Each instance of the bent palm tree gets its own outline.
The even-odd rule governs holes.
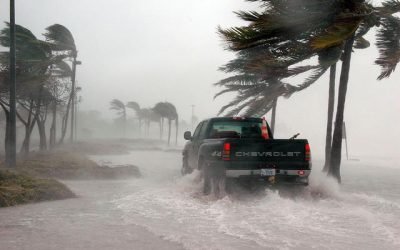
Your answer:
[[[72,142],[73,136],[75,113],[74,103],[75,95],[75,86],[76,72],[77,58],[78,52],[76,46],[75,41],[72,34],[65,26],[59,24],[55,24],[46,28],[46,32],[44,35],[48,43],[53,51],[61,53],[66,53],[67,57],[72,58],[71,89],[70,96],[70,100],[68,100],[67,108],[65,116],[63,119],[62,134],[60,141],[61,144],[65,137],[67,129],[68,124],[69,114],[71,111],[71,132],[70,137]]]
[[[249,26],[232,28],[227,30],[219,29],[220,33],[228,43],[229,49],[236,51],[246,50],[257,47],[262,47],[267,49],[271,55],[265,60],[274,61],[290,58],[289,66],[314,56],[323,54],[327,50],[334,48],[343,48],[343,60],[339,90],[336,119],[331,152],[329,174],[335,177],[340,182],[341,141],[344,109],[350,66],[352,47],[365,47],[370,43],[362,37],[373,27],[381,25],[378,35],[378,45],[381,55],[377,62],[382,68],[382,73],[378,79],[389,76],[397,64],[400,58],[399,53],[384,53],[390,51],[398,51],[398,29],[400,23],[393,21],[397,18],[392,15],[400,11],[400,2],[395,0],[385,1],[381,7],[376,7],[363,0],[342,1],[336,0],[280,1],[261,0],[265,8],[263,12],[239,12],[238,14],[242,19],[250,22]],[[329,64],[322,64],[297,90],[301,90],[309,86],[334,64],[337,60]],[[301,49],[302,53],[298,53],[297,43],[303,44]],[[389,42],[385,42],[379,37],[392,38]]]
[[[163,120],[165,117],[168,121],[168,145],[170,145],[171,129],[171,125],[172,121],[175,121],[176,135],[176,139],[175,143],[177,144],[178,131],[179,121],[179,117],[175,107],[172,103],[166,102],[158,102],[153,109],[155,113],[156,113],[161,117],[160,130],[160,139],[162,138],[163,124]]]
[[[138,119],[139,125],[139,133],[141,133],[142,119],[140,115],[140,106],[137,102],[131,101],[126,104],[126,107],[132,109],[134,111],[135,111],[137,119]]]
[[[115,110],[119,116],[119,119],[121,119],[123,127],[123,134],[125,137],[126,131],[126,123],[127,119],[126,114],[126,109],[125,104],[121,101],[117,99],[113,99],[110,103],[110,108],[111,110]]]

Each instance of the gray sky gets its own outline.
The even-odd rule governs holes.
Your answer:
[[[116,0],[112,1],[96,0],[17,0],[17,23],[29,28],[39,37],[47,26],[56,23],[64,24],[74,35],[79,52],[79,58],[84,64],[78,68],[78,83],[83,89],[83,99],[82,108],[87,110],[94,109],[107,112],[107,117],[113,117],[109,110],[109,100],[116,98],[126,101],[136,101],[143,107],[150,107],[159,101],[169,101],[175,104],[182,118],[186,120],[190,120],[191,104],[196,105],[196,114],[202,118],[214,116],[222,104],[226,103],[230,98],[225,97],[212,101],[217,89],[211,85],[226,76],[216,69],[233,57],[233,54],[223,50],[222,43],[216,32],[217,25],[228,27],[241,24],[232,11],[255,7],[241,0],[181,0],[159,1],[152,0],[140,1]],[[353,58],[345,115],[349,138],[349,147],[352,155],[373,155],[397,157],[397,143],[400,139],[400,102],[398,98],[400,93],[399,72],[395,72],[390,79],[379,82],[376,79],[380,69],[373,63],[377,53],[376,48],[373,46],[367,50],[357,51]],[[279,100],[277,123],[278,121],[277,135],[285,138],[299,131],[302,137],[310,139],[314,152],[323,153],[326,122],[327,98],[328,87],[327,77],[323,77],[317,84],[287,100]],[[1,21],[8,21],[8,1],[0,0],[0,11]]]

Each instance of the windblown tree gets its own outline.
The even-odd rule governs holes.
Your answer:
[[[46,38],[48,44],[50,44],[52,51],[57,54],[65,56],[71,59],[72,61],[71,83],[70,94],[66,107],[66,111],[62,120],[62,132],[61,137],[59,143],[63,143],[64,139],[66,135],[68,125],[69,115],[71,112],[71,124],[73,124],[74,114],[74,107],[75,90],[76,92],[75,85],[76,69],[78,52],[76,47],[74,38],[72,34],[65,26],[59,24],[55,24],[46,28],[46,32],[44,35]],[[72,139],[72,133],[71,136]]]
[[[140,110],[141,110],[140,106],[137,102],[131,101],[132,102],[128,102],[126,105],[127,108],[132,109],[135,113],[138,120],[139,126],[139,133],[141,133],[142,127],[142,119],[140,115]]]
[[[16,24],[16,34],[17,44],[16,48],[17,56],[17,116],[25,128],[25,133],[24,140],[21,147],[21,153],[25,155],[29,153],[30,139],[34,126],[37,125],[40,137],[40,150],[47,150],[47,138],[45,125],[50,107],[54,102],[60,104],[66,90],[72,89],[65,80],[67,77],[71,77],[72,73],[68,64],[63,60],[70,56],[67,52],[63,52],[60,48],[59,44],[56,46],[55,40],[47,39],[49,41],[43,41],[36,38],[31,31],[24,27]],[[8,117],[8,64],[9,56],[8,52],[0,52],[0,73],[3,77],[1,82],[0,105]],[[4,47],[9,47],[9,24],[0,33],[0,45]],[[53,115],[53,123],[50,132],[50,144],[54,146],[55,137],[55,110]],[[61,82],[65,87],[61,92],[56,90]],[[6,132],[6,147],[8,138]],[[54,109],[58,105],[54,105]]]
[[[372,27],[378,26],[378,45],[380,56],[376,63],[382,67],[382,72],[378,79],[388,77],[394,70],[399,60],[398,45],[399,41],[398,36],[399,24],[398,19],[394,14],[400,11],[400,2],[396,0],[389,0],[377,7],[363,0],[351,0],[347,1],[339,0],[274,1],[268,0],[249,0],[250,2],[261,2],[263,11],[259,12],[238,12],[239,17],[251,24],[246,26],[218,30],[226,41],[230,50],[240,51],[258,48],[265,50],[264,58],[267,64],[271,62],[284,62],[289,67],[318,55],[319,61],[319,66],[303,84],[297,87],[298,91],[304,89],[313,83],[341,58],[342,64],[335,124],[330,155],[328,174],[341,181],[340,171],[342,140],[342,129],[347,88],[349,77],[351,54],[354,47],[366,47],[369,43],[364,37]],[[330,61],[329,58],[338,58]]]
[[[164,129],[163,124],[164,126],[164,118],[168,120],[168,145],[170,145],[171,129],[172,121],[175,121],[176,134],[176,138],[175,143],[177,144],[178,131],[179,123],[179,117],[176,109],[174,105],[168,102],[158,102],[153,109],[155,113],[156,113],[161,117],[160,126],[160,139],[162,139],[162,133]]]
[[[51,69],[52,76],[49,80],[51,83],[48,88],[52,95],[52,103],[50,104],[52,113],[52,120],[50,129],[50,133],[49,142],[50,148],[52,148],[56,145],[57,117],[57,111],[67,104],[70,99],[70,90],[71,88],[70,79],[72,75],[72,70],[69,64],[64,61],[60,61],[53,65]],[[65,123],[63,127],[66,127]]]
[[[17,97],[18,107],[17,116],[25,127],[25,135],[23,144],[21,150],[22,154],[28,154],[30,138],[34,125],[38,121],[38,117],[44,97],[43,95],[46,81],[50,78],[49,69],[51,65],[63,59],[61,56],[52,56],[50,47],[44,42],[39,40],[27,29],[17,24],[16,28],[17,48],[16,46],[17,55],[17,75],[18,79],[17,90]],[[9,26],[8,26],[0,32],[0,44],[5,47],[9,47]],[[2,52],[0,58],[0,64],[7,65],[9,56],[8,52]],[[5,95],[1,100],[3,109],[8,113],[6,106],[8,106],[8,101]],[[8,67],[3,67],[2,70],[8,71]]]
[[[124,137],[126,132],[126,127],[127,117],[126,108],[125,104],[121,101],[117,99],[113,99],[110,103],[110,108],[111,110],[115,110],[117,112],[118,118],[121,122],[123,127],[123,131]]]
[[[236,98],[231,102],[220,109],[220,114],[231,108],[231,110],[225,114],[228,116],[238,115],[240,113],[246,116],[261,116],[272,110],[271,130],[274,130],[277,104],[278,99],[281,95],[287,98],[297,89],[295,87],[283,82],[283,78],[289,78],[316,68],[318,66],[300,66],[289,70],[287,65],[283,62],[266,62],[263,56],[264,50],[257,48],[243,50],[237,53],[237,58],[228,63],[220,68],[221,71],[233,75],[222,80],[214,85],[224,87],[215,97],[228,92],[237,92]],[[265,54],[266,58],[269,55]]]
[[[144,134],[147,136],[149,136],[151,123],[154,122],[158,123],[161,127],[161,116],[157,113],[151,108],[143,108],[142,110],[141,108],[137,114],[144,123]]]

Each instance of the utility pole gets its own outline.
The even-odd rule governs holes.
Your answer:
[[[10,0],[10,56],[10,92],[9,103],[10,107],[8,123],[8,128],[9,135],[8,133],[7,148],[7,158],[6,160],[7,166],[11,168],[16,166],[16,56],[15,21],[15,0]]]
[[[79,87],[76,87],[76,91],[75,96],[76,94],[75,103],[76,101],[75,106],[75,122],[74,126],[75,126],[74,130],[75,130],[74,136],[74,140],[76,141],[78,137],[78,106],[81,100],[81,96],[78,96],[77,93],[83,88]]]
[[[75,88],[76,82],[76,67],[77,65],[81,65],[81,61],[77,61],[77,51],[74,51],[72,66],[72,80],[71,99],[72,103],[71,110],[71,125],[70,138],[70,142],[72,143],[74,139],[74,127],[75,121],[74,123],[75,117],[75,106],[76,90],[76,86]]]
[[[194,111],[195,105],[191,105],[192,109],[191,118],[191,129],[193,132],[194,126]]]

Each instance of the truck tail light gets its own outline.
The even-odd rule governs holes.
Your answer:
[[[262,136],[264,139],[268,139],[270,138],[267,127],[267,123],[265,117],[263,117],[262,120],[262,127],[261,125]]]
[[[304,176],[305,175],[305,171],[303,170],[299,170],[298,173],[299,176]]]
[[[305,159],[307,162],[311,161],[311,152],[310,145],[307,143],[305,146]]]
[[[231,144],[229,143],[224,143],[223,146],[222,159],[226,161],[229,161],[230,159],[231,148]]]

